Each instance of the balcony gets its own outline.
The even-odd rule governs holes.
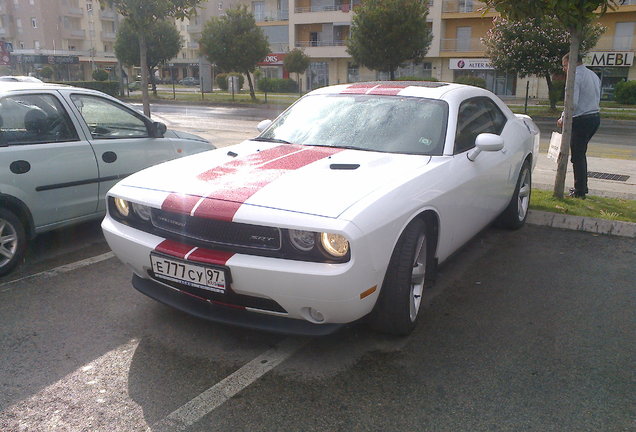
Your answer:
[[[263,13],[255,14],[255,19],[257,23],[271,22],[282,21],[289,21],[289,11],[285,10],[273,10],[271,11],[264,11]]]
[[[442,13],[467,13],[482,12],[480,11],[486,8],[485,3],[477,0],[444,0],[442,8]]]
[[[101,31],[101,39],[105,41],[114,41],[116,38],[116,33],[114,32]]]
[[[440,52],[460,53],[481,53],[485,52],[485,47],[482,42],[480,38],[472,38],[468,39],[441,39],[441,47]]]
[[[289,49],[289,44],[287,43],[270,43],[269,45],[271,53],[285,53],[290,50]]]
[[[100,18],[103,20],[112,21],[116,20],[117,16],[117,15],[114,11],[108,10],[100,10]]]
[[[317,47],[338,46],[346,46],[346,40],[328,40],[326,41],[296,41],[296,47]]]
[[[336,11],[345,12],[349,12],[360,3],[360,0],[352,0],[350,1],[334,1],[332,5],[318,4],[313,4],[313,3],[309,6],[298,6],[294,8],[295,13],[323,12],[332,12]]]
[[[62,10],[62,15],[65,16],[79,17],[83,17],[84,13],[83,9],[79,7],[64,7]]]

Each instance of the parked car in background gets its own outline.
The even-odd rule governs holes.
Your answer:
[[[192,77],[185,77],[185,78],[181,80],[178,82],[180,85],[193,86],[198,86],[199,84],[200,83],[198,78]]]
[[[378,82],[341,85],[317,89],[300,99],[274,121],[260,122],[260,136],[237,145],[184,158],[144,170],[119,182],[108,194],[108,213],[101,226],[113,251],[134,272],[132,283],[137,290],[157,300],[194,315],[226,323],[292,333],[328,333],[341,325],[366,317],[375,329],[402,336],[413,330],[419,315],[424,285],[434,279],[436,267],[492,221],[515,230],[526,222],[531,191],[531,174],[538,152],[539,130],[529,116],[516,115],[493,93],[476,87],[444,83]]]
[[[29,76],[0,76],[0,82],[2,81],[17,82],[28,82],[40,83],[44,82],[37,78]]]
[[[106,192],[119,180],[137,171],[158,163],[215,148],[206,140],[191,134],[167,130],[164,124],[150,120],[132,108],[101,92],[67,86],[25,82],[0,82],[0,275],[6,274],[21,261],[30,239],[40,233],[75,223],[104,216]]]

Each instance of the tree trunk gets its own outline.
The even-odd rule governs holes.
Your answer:
[[[256,97],[255,95],[253,83],[249,71],[247,71],[245,72],[247,76],[248,82],[250,89],[250,93],[251,99],[252,101],[256,101]]]
[[[148,76],[147,53],[147,47],[146,38],[143,31],[138,34],[139,39],[140,57],[141,83],[143,110],[144,114],[149,117],[151,116],[149,103],[148,84]]]
[[[554,85],[552,78],[550,73],[546,73],[545,77],[546,79],[549,95],[550,110],[556,110],[556,103],[557,103]]]
[[[574,85],[577,62],[580,47],[581,35],[581,30],[570,29],[570,41],[569,61],[567,73],[566,84],[564,108],[564,114],[561,146],[557,162],[557,168],[553,196],[559,198],[563,198],[564,194],[566,176],[572,128],[573,101]]]
[[[148,72],[152,89],[154,97],[155,95],[155,97],[159,96],[157,94],[156,81],[154,73],[154,67],[149,67]]]
[[[298,87],[299,95],[300,97],[302,93],[301,87],[302,88],[300,77],[300,73],[297,72],[296,74],[297,76],[297,83]]]
[[[390,70],[390,80],[393,81],[395,80],[395,70],[396,69],[392,68]]]

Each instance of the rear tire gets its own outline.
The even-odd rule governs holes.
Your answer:
[[[415,327],[419,313],[426,276],[428,245],[426,225],[422,219],[414,219],[405,229],[398,241],[391,257],[383,285],[378,299],[370,318],[370,326],[380,332],[397,335],[408,335]]]
[[[526,160],[521,169],[515,190],[508,206],[500,216],[497,221],[497,225],[509,229],[518,229],[525,224],[528,214],[532,186],[531,177],[530,161]]]
[[[6,275],[12,270],[21,262],[26,250],[27,240],[24,226],[20,220],[11,211],[4,209],[0,209],[0,276]]]

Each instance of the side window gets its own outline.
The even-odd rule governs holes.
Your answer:
[[[79,140],[78,135],[66,111],[55,96],[50,94],[29,94],[25,95],[13,95],[0,99],[0,146],[52,143]]]
[[[134,112],[107,99],[96,96],[75,94],[70,97],[81,114],[85,122],[89,128],[93,139],[110,139],[142,137],[149,137],[147,125],[143,118]]]
[[[487,133],[500,134],[505,126],[507,119],[496,104],[490,99],[486,97],[479,97],[464,101],[460,106],[458,116],[458,122],[455,141],[455,154],[461,153],[474,147],[476,137],[482,133]]]

